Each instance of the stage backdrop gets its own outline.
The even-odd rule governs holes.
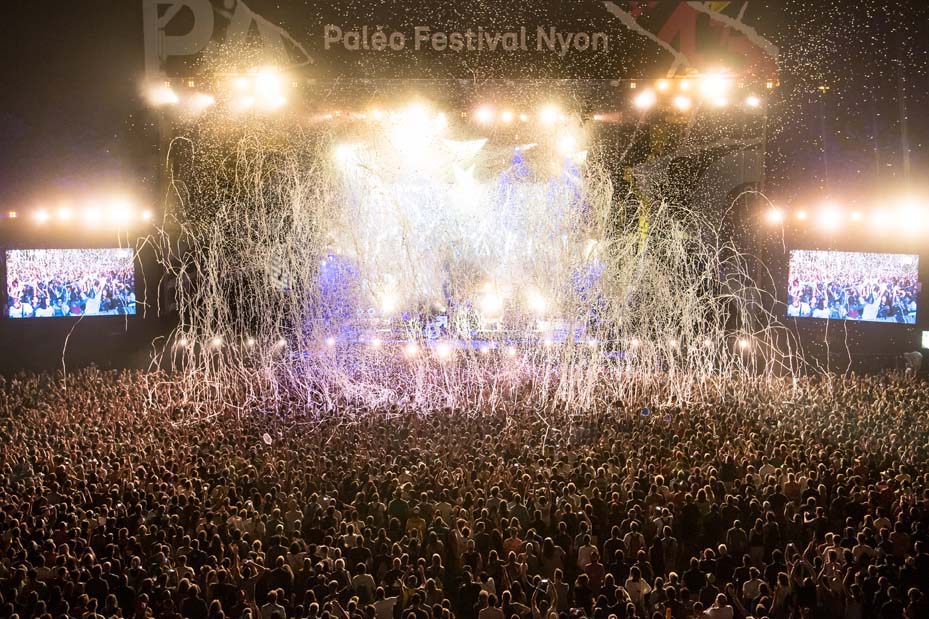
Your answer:
[[[517,2],[397,0],[143,0],[146,70],[149,76],[189,77],[249,66],[259,59],[321,78],[535,79],[540,78],[588,79],[655,78],[669,73],[725,67],[755,77],[773,77],[779,49],[765,36],[781,23],[781,2],[741,1],[681,2],[668,1],[524,0]]]

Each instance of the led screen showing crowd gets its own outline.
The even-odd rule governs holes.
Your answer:
[[[12,250],[6,251],[7,283],[7,315],[11,318],[41,318],[75,316],[136,315],[136,302],[134,280],[133,251],[127,248],[106,248],[102,249],[44,249]]]
[[[801,250],[795,250],[790,253],[787,316],[794,317],[916,324],[920,286],[918,279],[918,255]]]

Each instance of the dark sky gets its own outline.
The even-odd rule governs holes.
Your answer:
[[[782,48],[780,101],[773,108],[769,164],[770,185],[774,195],[800,199],[826,190],[841,195],[862,195],[909,182],[915,189],[929,189],[929,9],[924,1],[898,2],[826,0],[808,1],[763,2],[783,16],[774,23],[758,27]],[[109,187],[126,187],[143,194],[153,189],[157,163],[156,136],[140,95],[144,68],[141,1],[135,0],[4,0],[2,11],[4,27],[3,87],[0,91],[0,209],[29,207],[32,203],[92,192]],[[825,95],[815,89],[818,84],[830,85]]]

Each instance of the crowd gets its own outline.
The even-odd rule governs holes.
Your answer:
[[[913,256],[892,254],[864,254],[840,252],[794,251],[791,258],[787,313],[791,317],[806,317],[845,320],[856,320],[915,324],[921,287],[918,282],[917,263]]]
[[[423,416],[396,409],[312,419],[295,413],[230,411],[208,421],[191,422],[184,403],[165,386],[150,390],[151,375],[88,370],[67,376],[21,375],[0,381],[0,616],[53,618],[454,619],[850,618],[929,618],[929,393],[924,382],[910,376],[812,377],[762,390],[733,382],[684,407],[650,402],[606,402],[596,414],[570,424],[566,413],[516,404],[491,416],[450,409]]]
[[[7,315],[12,318],[54,317],[92,315],[134,315],[136,311],[134,272],[132,249],[83,249],[79,250],[15,250],[7,253]]]

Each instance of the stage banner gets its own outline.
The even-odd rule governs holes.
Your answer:
[[[260,64],[272,64],[318,79],[634,79],[726,68],[747,77],[770,78],[776,75],[778,49],[772,41],[782,20],[782,3],[754,0],[694,2],[661,1],[527,0],[516,2],[405,0],[332,0],[142,0],[146,66],[148,77],[195,77],[240,70]]]

